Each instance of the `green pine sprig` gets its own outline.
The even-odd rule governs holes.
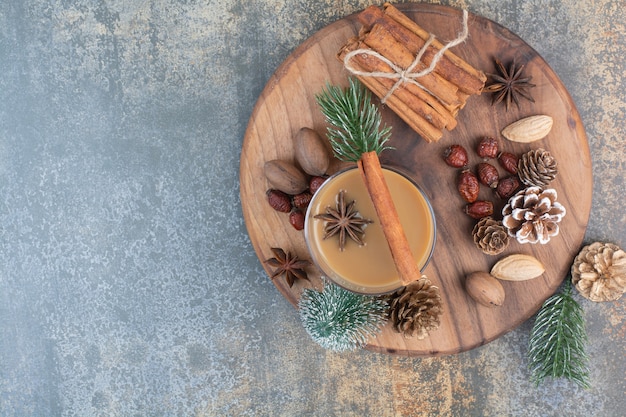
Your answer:
[[[308,288],[303,291],[299,304],[299,312],[303,326],[312,339],[324,348],[329,350],[338,351],[354,350],[364,346],[369,338],[379,331],[386,320],[387,302],[377,297],[357,294],[344,289],[328,281],[324,281],[323,292]]]
[[[583,388],[589,388],[588,357],[585,350],[585,345],[588,339],[585,327],[582,306],[572,297],[572,285],[569,278],[562,292],[555,294],[545,301],[538,314],[531,332],[528,354],[531,373],[531,379],[537,387],[546,377],[570,379]]]
[[[350,84],[347,89],[327,84],[326,88],[315,97],[327,121],[331,126],[327,129],[327,134],[335,155],[340,160],[352,162],[357,162],[363,153],[374,151],[379,155],[383,150],[392,148],[385,146],[391,135],[391,126],[382,126],[382,118],[377,106],[371,102],[371,93],[356,79],[350,78]]]

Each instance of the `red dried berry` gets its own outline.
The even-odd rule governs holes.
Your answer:
[[[305,216],[302,210],[298,209],[295,209],[290,212],[289,219],[290,224],[297,230],[304,230]]]
[[[273,189],[269,189],[266,193],[267,199],[269,204],[274,210],[285,213],[289,213],[291,211],[292,207],[291,199],[289,195],[279,190]]]
[[[311,194],[315,194],[315,193],[327,179],[327,177],[317,176],[312,176],[309,182],[309,191]]]
[[[300,209],[305,210],[308,206],[312,198],[312,194],[310,192],[306,191],[296,195],[292,197],[293,206]]]
[[[493,202],[487,201],[479,200],[481,201],[476,201],[472,203],[465,206],[465,213],[471,217],[475,219],[479,219],[485,217],[493,215]]]
[[[445,162],[450,166],[458,168],[462,167],[467,165],[468,161],[468,157],[467,152],[462,145],[455,144],[446,148],[443,155]]]
[[[492,188],[496,188],[499,180],[499,174],[496,168],[492,165],[486,162],[478,163],[477,170],[478,177],[481,183],[488,186]]]
[[[517,191],[520,186],[520,182],[517,177],[510,176],[505,178],[501,179],[498,184],[495,191],[497,196],[503,199],[508,199]]]
[[[483,137],[478,144],[476,150],[477,154],[482,158],[496,158],[498,154],[499,147],[496,139],[492,137]]]
[[[508,172],[512,174],[517,174],[518,166],[518,160],[519,158],[515,155],[509,152],[501,152],[498,156],[498,160],[501,166]]]
[[[468,169],[462,171],[459,175],[457,179],[457,188],[461,196],[466,202],[471,203],[475,201],[478,197],[480,187],[478,179],[475,174]]]

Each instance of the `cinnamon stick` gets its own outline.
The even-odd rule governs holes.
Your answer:
[[[453,114],[430,94],[414,84],[408,83],[404,83],[395,90],[399,98],[418,114],[428,121],[435,127],[441,130],[445,128],[451,130],[456,126],[457,122]],[[366,72],[377,72],[394,73],[393,69],[383,62],[376,58],[366,54],[357,54],[351,59]],[[388,92],[395,84],[398,80],[380,77],[377,79]],[[353,50],[363,48],[359,45],[357,45]],[[340,57],[343,58],[346,54],[341,52]]]
[[[428,142],[435,142],[442,138],[443,134],[441,130],[434,128],[431,123],[416,113],[397,96],[393,95],[387,99],[386,104],[417,133],[425,140]],[[379,97],[384,96],[388,90],[388,89],[378,82],[371,79],[369,79],[363,83],[375,93]]]
[[[370,6],[363,11],[358,15],[358,19],[364,26],[369,31],[375,24],[383,27],[398,41],[407,47],[407,48],[414,56],[422,49],[430,35],[425,38],[419,36],[405,25],[405,20],[401,23],[387,14],[388,13],[393,15],[396,9],[392,6],[388,7],[384,12],[377,6]],[[444,53],[434,70],[437,73],[454,84],[463,92],[469,94],[476,94],[480,92],[484,85],[484,74],[480,75],[456,64],[450,59],[449,54]],[[431,45],[424,52],[421,60],[428,67],[441,46],[436,48]]]
[[[387,106],[425,140],[428,142],[438,141],[443,135],[442,131],[433,126],[429,121],[416,112],[406,103],[402,101],[396,90],[396,93],[388,97],[385,103]],[[389,87],[382,84],[383,79],[374,77],[366,77],[356,76],[360,81],[379,98],[385,97],[389,91]],[[361,66],[357,63],[353,63],[353,67],[360,71],[367,71],[367,68]]]
[[[383,6],[384,13],[391,18],[413,32],[425,41],[430,37],[429,33],[391,4],[386,2]],[[453,64],[480,81],[483,85],[486,81],[486,76],[482,71],[478,70],[461,58],[449,50],[446,50],[443,56],[450,60]],[[443,44],[435,39],[430,45],[438,50],[443,49]],[[467,92],[470,94],[478,94],[482,89],[482,85],[475,93]]]
[[[452,130],[457,126],[456,115],[465,106],[470,95],[480,93],[486,80],[485,74],[481,71],[477,70],[447,49],[443,55],[437,55],[444,47],[440,42],[430,39],[430,35],[396,8],[385,2],[384,10],[372,5],[357,16],[363,24],[357,37],[349,40],[336,56],[343,62],[347,53],[362,49],[365,53],[351,54],[350,63],[343,63],[356,77],[381,99],[385,97],[385,103],[404,121],[423,138],[429,142],[438,141],[443,135],[442,129]],[[424,75],[414,79],[401,78],[412,76],[403,73],[414,64],[410,72],[415,73],[425,71]],[[458,44],[467,35],[464,30],[463,38],[454,39],[454,44]],[[438,60],[431,70],[430,68],[436,56]],[[415,63],[419,53],[419,60]],[[427,42],[429,46],[424,48]]]
[[[412,64],[415,59],[415,54],[411,53],[404,45],[399,42],[383,27],[379,25],[375,25],[363,38],[363,42],[375,51],[400,67],[406,69]],[[448,81],[435,72],[432,72],[420,78],[416,81],[422,85],[445,105],[457,106],[461,104],[459,97],[457,95],[458,87]],[[417,72],[427,68],[421,61],[412,72]]]
[[[412,253],[390,193],[389,189],[385,180],[377,153],[372,151],[362,154],[357,164],[377,214],[384,234],[387,240],[398,274],[403,285],[407,285],[421,277],[421,273]]]

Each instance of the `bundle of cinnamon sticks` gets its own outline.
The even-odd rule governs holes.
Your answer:
[[[460,57],[447,50],[436,63],[434,69],[412,82],[398,82],[397,78],[376,76],[376,72],[392,74],[397,70],[377,56],[382,56],[398,68],[407,69],[413,64],[420,52],[419,62],[413,67],[412,72],[418,72],[428,68],[439,50],[445,46],[438,41],[430,39],[431,35],[390,3],[385,3],[382,9],[377,6],[370,6],[358,15],[358,20],[363,26],[358,36],[349,40],[338,53],[338,59],[343,62],[346,55],[354,51],[368,50],[376,53],[358,53],[350,58],[350,67],[358,71],[355,76],[377,96],[385,99],[385,103],[414,130],[428,142],[438,141],[443,135],[443,129],[450,130],[455,129],[457,112],[464,107],[469,96],[481,93],[487,78],[483,72],[474,68]],[[427,48],[421,50],[428,43]]]

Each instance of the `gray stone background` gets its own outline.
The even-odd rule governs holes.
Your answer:
[[[374,3],[366,0],[151,0],[4,0],[0,5],[0,415],[5,416],[401,416],[625,416],[625,301],[600,304],[583,302],[588,329],[592,388],[586,391],[565,380],[547,381],[536,389],[528,380],[526,349],[532,320],[488,345],[459,355],[437,358],[404,358],[359,351],[340,355],[322,350],[302,329],[295,309],[276,291],[252,249],[241,215],[238,184],[239,155],[246,126],[255,101],[271,74],[296,46],[325,25]],[[578,107],[587,130],[593,161],[594,184],[593,207],[585,241],[610,241],[626,248],[626,157],[626,2],[622,0],[463,0],[441,2],[485,16],[511,29],[537,50],[562,79]]]

